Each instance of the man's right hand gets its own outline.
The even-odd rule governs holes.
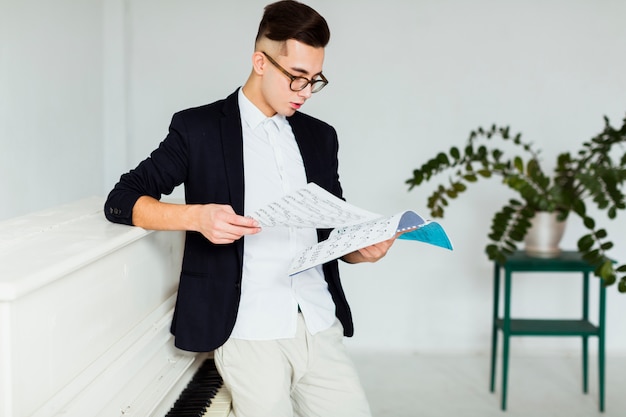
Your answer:
[[[229,244],[239,239],[245,235],[255,234],[261,231],[258,221],[248,217],[237,215],[230,205],[208,204],[206,205],[196,206],[200,212],[198,216],[198,231],[204,235],[211,242],[217,244]]]
[[[138,199],[133,208],[133,225],[152,230],[190,230],[199,232],[214,244],[229,244],[246,235],[256,234],[262,230],[254,219],[236,214],[231,206],[218,204],[194,205],[188,205],[164,203],[148,196],[143,196]]]

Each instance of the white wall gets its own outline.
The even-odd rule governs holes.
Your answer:
[[[102,75],[103,62],[101,54],[102,32],[102,18],[100,0],[79,1],[63,0],[52,2],[33,0],[5,0],[0,5],[0,187],[2,198],[0,206],[0,220],[102,192]]]
[[[389,214],[409,208],[427,215],[426,201],[431,185],[409,192],[404,184],[414,168],[439,151],[464,143],[471,128],[494,123],[508,125],[542,147],[547,161],[563,150],[573,150],[603,128],[602,115],[608,115],[616,126],[626,114],[626,59],[624,55],[626,3],[619,1],[462,1],[390,0],[385,2],[312,0],[308,3],[327,17],[332,33],[324,70],[331,84],[304,106],[303,111],[328,121],[339,130],[342,182],[348,200],[373,211]],[[17,1],[1,5],[0,15],[13,23],[1,35],[17,34],[2,51],[0,66],[2,165],[3,217],[91,194],[105,195],[122,172],[133,167],[164,139],[172,112],[222,98],[246,81],[253,41],[265,0],[228,2],[145,0],[115,0],[83,3],[80,10],[66,2],[30,1],[40,7],[62,11],[25,27],[14,21],[31,22],[33,8]],[[491,267],[483,251],[490,218],[501,202],[511,196],[493,182],[480,184],[452,204],[443,222],[456,247],[452,253],[412,242],[398,242],[386,259],[375,265],[342,266],[343,280],[355,315],[357,335],[348,342],[354,348],[485,351],[489,345],[491,302]],[[527,277],[516,282],[513,311],[520,314],[578,314],[580,285],[578,277]],[[623,332],[626,300],[614,287],[609,288],[607,349],[626,352],[626,336]],[[579,349],[579,341],[519,339],[513,349]],[[606,224],[616,245],[613,255],[625,259],[624,218]],[[26,167],[38,167],[52,156],[64,166],[59,174],[29,169],[22,181],[15,181]],[[574,219],[568,226],[563,247],[573,248],[582,226]],[[59,39],[60,49],[36,41],[41,38]],[[50,61],[50,51],[59,49],[62,59]],[[64,97],[46,107],[43,97]],[[18,130],[27,120],[38,128]],[[52,145],[75,146],[81,144],[76,152]],[[62,112],[50,121],[50,109]],[[17,16],[7,19],[5,9]],[[8,140],[19,134],[20,142]]]

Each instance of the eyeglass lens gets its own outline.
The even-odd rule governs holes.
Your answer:
[[[326,86],[326,82],[320,79],[316,80],[309,80],[303,77],[295,77],[292,81],[290,87],[294,91],[300,91],[306,88],[309,83],[311,84],[311,93],[315,93],[319,91]]]

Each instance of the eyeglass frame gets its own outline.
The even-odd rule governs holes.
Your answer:
[[[328,81],[324,75],[320,72],[318,75],[320,79],[311,80],[305,77],[301,76],[294,76],[281,66],[270,56],[265,52],[261,51],[266,58],[278,69],[286,76],[291,80],[290,85],[290,90],[297,92],[304,90],[308,85],[311,85],[311,93],[316,93],[322,90],[328,83]],[[294,89],[292,85],[296,79],[302,79],[307,81],[300,89]],[[315,87],[315,83],[323,83],[316,91]]]

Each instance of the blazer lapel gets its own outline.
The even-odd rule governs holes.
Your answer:
[[[244,211],[244,179],[243,156],[243,140],[240,113],[238,103],[238,90],[225,99],[223,110],[223,116],[221,120],[221,137],[224,155],[224,161],[226,161],[227,178],[231,204],[236,213],[243,215]]]
[[[320,182],[322,181],[321,170],[322,164],[320,159],[321,157],[312,133],[298,113],[296,113],[288,119],[300,150],[306,172],[307,182],[314,182],[321,186],[324,186]]]

